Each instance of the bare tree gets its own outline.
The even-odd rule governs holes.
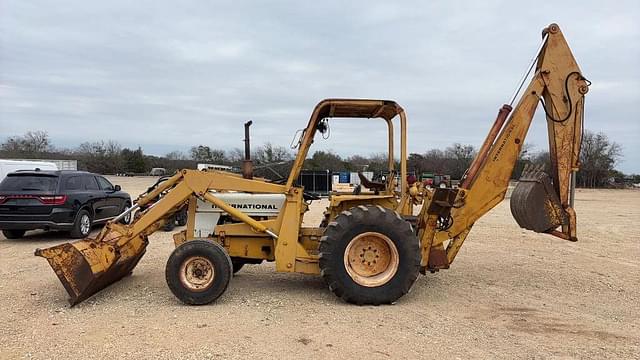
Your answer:
[[[346,162],[338,155],[330,151],[316,151],[311,158],[306,160],[304,166],[305,169],[319,171],[329,170],[334,171],[344,170],[347,166]]]
[[[234,148],[232,149],[227,151],[226,154],[227,159],[230,163],[235,165],[240,166],[245,157],[244,150],[240,148]]]
[[[37,130],[39,131],[29,131],[22,136],[9,137],[0,147],[4,151],[20,156],[35,156],[52,150],[48,134],[46,131]]]
[[[449,161],[447,159],[445,154],[442,150],[436,149],[431,149],[424,154],[424,161],[422,171],[426,171],[438,173],[449,173],[448,165]]]
[[[459,143],[455,143],[451,146],[446,148],[444,154],[449,161],[448,171],[452,178],[456,179],[460,179],[463,175],[466,170],[470,165],[472,161],[476,154],[475,148],[471,145],[464,145]]]
[[[191,159],[196,161],[217,164],[223,164],[227,163],[227,158],[226,158],[224,150],[216,149],[212,149],[208,146],[202,145],[191,147],[190,152]]]
[[[121,155],[122,149],[120,144],[111,140],[105,141],[87,142],[80,144],[74,153],[79,161],[79,167],[87,170],[93,172],[109,174],[124,172],[124,167],[123,160]]]
[[[603,133],[594,133],[588,130],[584,133],[580,155],[581,168],[578,174],[578,183],[584,187],[598,187],[606,185],[610,176],[614,170],[616,163],[622,158],[622,149],[620,145],[612,141]]]
[[[282,146],[274,145],[269,142],[267,142],[255,151],[253,157],[256,164],[266,164],[279,162],[293,160],[293,155],[288,148]]]
[[[169,160],[188,160],[188,157],[184,152],[177,150],[165,154],[164,158],[168,159]]]

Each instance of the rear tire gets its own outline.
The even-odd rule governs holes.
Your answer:
[[[319,251],[319,264],[322,276],[332,292],[347,302],[360,305],[367,304],[375,305],[392,303],[407,293],[417,278],[420,267],[420,254],[419,243],[409,223],[402,219],[395,211],[378,206],[359,206],[343,212],[328,225],[320,242]]]
[[[171,254],[166,265],[165,274],[168,287],[175,296],[185,304],[194,305],[203,305],[213,302],[225,292],[232,276],[232,264],[231,259],[224,248],[217,243],[205,240],[192,240],[179,245]]]
[[[84,238],[88,236],[91,230],[92,224],[92,219],[90,214],[86,209],[81,209],[77,214],[72,230],[70,232],[70,236],[73,238]]]
[[[19,239],[23,237],[26,231],[27,230],[14,230],[8,229],[10,230],[2,230],[3,235],[8,239]]]

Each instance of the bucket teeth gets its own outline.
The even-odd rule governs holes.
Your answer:
[[[545,166],[544,164],[536,165],[526,164],[522,172],[521,177],[519,180],[520,182],[525,181],[532,181],[541,182],[545,176],[548,177],[548,174],[544,171]]]

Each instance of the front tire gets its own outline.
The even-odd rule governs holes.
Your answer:
[[[8,239],[19,239],[23,237],[26,231],[24,230],[18,230],[12,229],[14,230],[9,229],[7,230],[2,230],[3,235]]]
[[[167,284],[173,294],[185,304],[194,305],[203,305],[213,302],[225,292],[232,276],[232,264],[231,259],[224,248],[217,243],[205,240],[191,240],[180,245],[171,254],[167,262],[165,272]]]
[[[84,238],[88,236],[91,230],[92,224],[92,219],[90,214],[87,210],[83,209],[78,212],[73,227],[69,235],[73,238]]]
[[[378,206],[359,206],[343,212],[328,225],[320,242],[319,264],[322,276],[332,292],[349,303],[378,305],[392,303],[407,293],[417,278],[420,267],[420,252],[418,239],[414,235],[410,224],[401,218],[395,211]]]

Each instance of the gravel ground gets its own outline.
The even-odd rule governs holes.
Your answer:
[[[110,359],[131,358],[175,359],[232,358],[360,358],[377,359],[400,358],[640,358],[640,233],[636,225],[640,216],[640,190],[578,190],[576,203],[580,242],[572,243],[519,229],[504,202],[477,223],[451,269],[419,278],[411,292],[394,305],[376,307],[347,305],[330,293],[320,277],[276,273],[272,264],[247,266],[234,277],[226,293],[214,304],[197,307],[183,305],[169,292],[164,279],[164,265],[173,247],[170,233],[158,232],[151,237],[150,246],[134,274],[75,307],[68,307],[67,294],[44,259],[33,257],[33,249],[68,242],[66,233],[31,232],[22,240],[0,240],[0,358]],[[112,178],[132,194],[137,194],[154,181],[150,178]],[[316,224],[326,203],[315,203],[305,220]]]

